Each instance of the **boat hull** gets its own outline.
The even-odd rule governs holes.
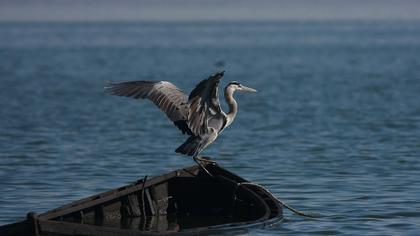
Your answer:
[[[209,176],[197,166],[180,169],[158,177],[141,179],[132,184],[86,198],[46,212],[41,214],[29,213],[26,221],[0,227],[0,235],[87,235],[91,236],[138,235],[185,235],[222,232],[228,230],[242,230],[252,227],[270,225],[282,220],[282,206],[268,191],[257,185],[240,184],[247,181],[215,164],[209,164],[205,167],[212,173],[213,177]]]

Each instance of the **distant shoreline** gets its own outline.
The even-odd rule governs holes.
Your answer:
[[[202,20],[81,20],[83,19],[77,20],[0,20],[0,25],[5,24],[38,24],[42,25],[47,24],[170,24],[231,24],[277,24],[275,23],[284,24],[291,23],[295,24],[302,23],[376,23],[374,22],[381,23],[387,22],[392,23],[420,23],[420,18],[418,19],[286,19],[264,20],[216,20],[212,19]]]

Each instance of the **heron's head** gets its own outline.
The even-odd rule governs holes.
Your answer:
[[[243,92],[250,92],[254,93],[258,91],[254,89],[243,85],[236,81],[232,81],[226,86],[226,90],[232,90],[232,92],[238,91]]]

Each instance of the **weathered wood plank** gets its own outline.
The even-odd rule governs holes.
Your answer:
[[[143,186],[142,182],[134,184],[125,186],[120,188],[116,190],[112,190],[68,204],[39,215],[39,218],[45,220],[72,213],[79,211],[83,209],[90,208],[107,202],[108,201],[127,195],[156,184],[163,182],[172,177],[185,175],[186,176],[191,176],[194,172],[198,171],[199,167],[193,166],[179,171],[175,171],[161,176],[155,177],[147,181]]]
[[[131,216],[132,216],[136,217],[141,216],[140,203],[139,205],[138,196],[135,194],[132,194],[128,195],[128,204],[129,202]]]
[[[145,191],[147,199],[149,206],[150,212],[151,210],[151,215],[156,215],[156,206],[154,205],[154,201],[153,201],[148,188],[147,187]]]
[[[169,198],[170,200],[171,196],[168,196],[168,183],[163,183],[151,187],[151,191],[154,199],[156,210],[157,211],[156,214],[161,215],[166,215],[169,203]]]

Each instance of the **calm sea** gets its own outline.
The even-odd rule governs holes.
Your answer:
[[[146,80],[169,80],[188,93],[199,80],[222,68],[226,70],[223,86],[234,79],[257,90],[258,94],[236,94],[240,110],[235,121],[204,154],[212,157],[221,165],[247,179],[264,185],[278,197],[298,209],[323,215],[319,220],[304,219],[285,210],[285,222],[270,228],[251,230],[250,235],[300,234],[305,235],[414,235],[420,233],[420,22],[397,21],[360,22],[160,23],[0,23],[0,225],[23,219],[28,211],[42,212],[80,198],[129,183],[146,175],[158,175],[194,163],[188,158],[173,152],[186,139],[151,102],[104,95],[103,90],[106,81]]]

